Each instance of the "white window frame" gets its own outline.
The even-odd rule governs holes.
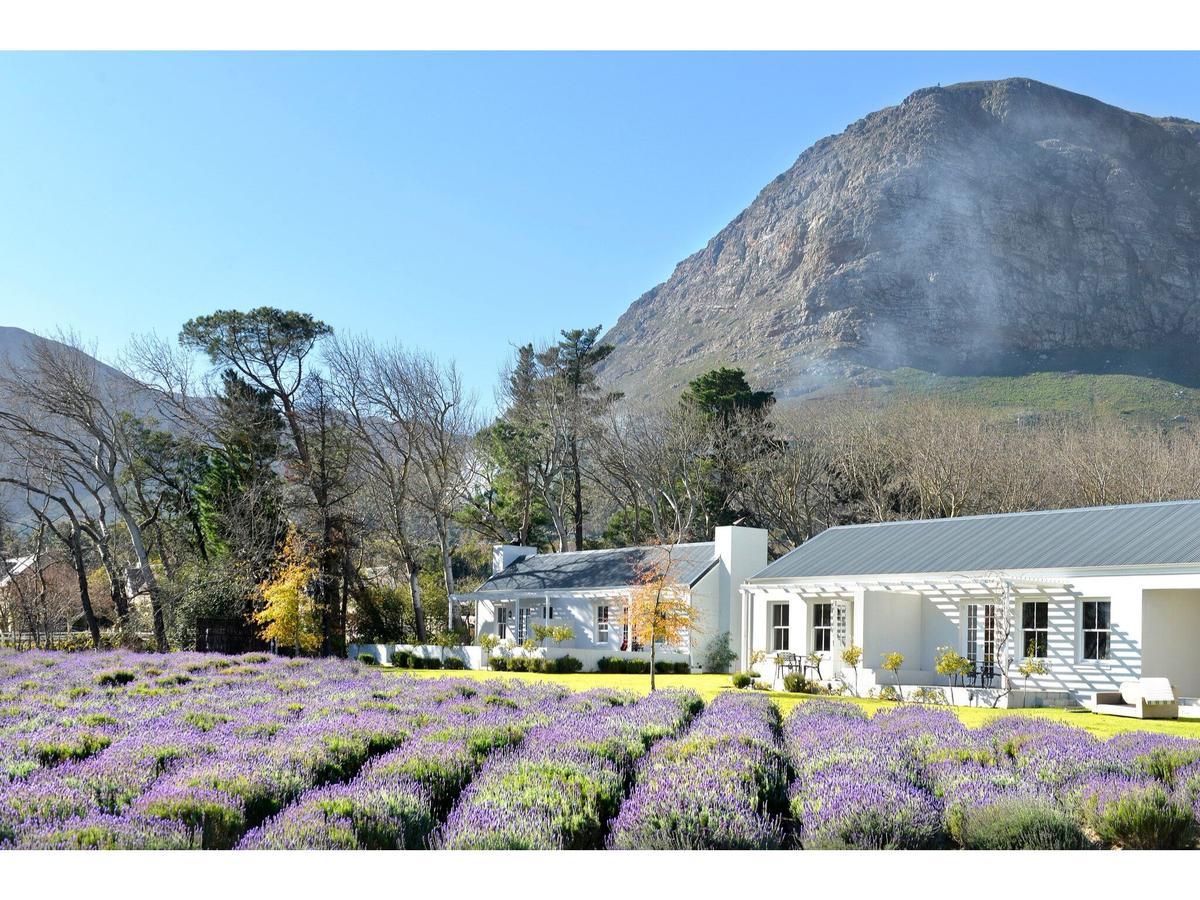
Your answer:
[[[1046,600],[1022,600],[1019,614],[1020,618],[1017,624],[1017,629],[1020,636],[1021,645],[1017,656],[1021,659],[1041,659],[1046,660],[1050,659],[1050,648],[1049,641],[1051,632],[1050,623],[1050,602]],[[1035,606],[1042,603],[1046,609],[1046,622],[1045,627],[1036,627],[1036,611],[1034,615],[1034,627],[1026,629],[1025,624],[1025,606]],[[1045,654],[1032,656],[1028,653],[1029,643],[1025,637],[1027,632],[1045,633]]]
[[[1076,656],[1077,662],[1085,665],[1102,667],[1110,665],[1114,662],[1113,651],[1112,603],[1111,598],[1101,597],[1081,598],[1077,604],[1076,629]],[[1107,629],[1086,629],[1085,624],[1085,606],[1089,603],[1108,603],[1109,610],[1108,625]],[[1108,655],[1103,658],[1089,658],[1085,656],[1085,634],[1090,631],[1108,633]]]
[[[531,629],[530,620],[537,607],[530,606],[522,606],[516,618],[516,639],[518,643],[523,643],[530,635]]]
[[[608,604],[598,604],[595,608],[595,643],[599,645],[608,645],[610,641],[610,634],[611,606]],[[600,614],[603,610],[603,616]]]
[[[791,604],[786,601],[769,603],[770,608],[769,615],[769,642],[771,652],[791,652],[790,643],[790,610]],[[777,615],[781,611],[784,615],[785,620],[781,625],[777,620]],[[782,633],[784,647],[780,645],[780,637]]]
[[[832,611],[833,623],[832,645],[835,649],[844,650],[852,644],[852,608],[851,603],[845,600],[836,600]]]
[[[830,601],[823,601],[812,604],[811,646],[810,650],[817,652],[831,652],[833,648],[834,630],[834,616],[833,609],[834,603]],[[823,607],[828,610],[827,620],[822,625],[818,623],[819,612]],[[818,637],[822,633],[827,634],[826,647],[820,649]]]

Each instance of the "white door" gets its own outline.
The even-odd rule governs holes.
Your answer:
[[[964,633],[965,643],[965,655],[972,663],[976,671],[989,672],[994,671],[996,662],[996,604],[970,603],[966,605]]]

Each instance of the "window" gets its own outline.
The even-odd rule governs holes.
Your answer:
[[[529,626],[529,620],[536,609],[530,607],[522,607],[519,612],[519,617],[517,623],[517,634],[516,638],[518,642],[524,642],[530,631]]]
[[[510,610],[505,607],[498,607],[496,611],[497,635],[500,640],[505,640],[508,636],[508,623]]]
[[[547,606],[543,608],[543,620],[554,620],[554,606]]]
[[[1110,601],[1084,601],[1082,605],[1082,632],[1083,660],[1104,660],[1109,658],[1111,639],[1110,614]]]
[[[790,605],[786,603],[777,603],[772,605],[771,618],[771,650],[776,651],[788,651],[790,647],[789,627],[790,623]]]
[[[1043,601],[1031,601],[1022,603],[1022,650],[1025,656],[1033,658],[1045,658],[1048,654],[1048,603]]]
[[[833,612],[834,624],[834,639],[837,646],[844,648],[850,646],[850,608],[847,602],[837,602],[834,606]]]
[[[994,604],[973,604],[967,604],[966,615],[966,657],[975,666],[980,666],[985,670],[990,671],[994,665],[996,644],[996,620]]]
[[[832,646],[832,603],[818,603],[813,606],[813,644],[811,649],[815,651],[829,651]]]
[[[630,621],[631,611],[629,607],[625,607],[622,618],[621,643],[620,648],[622,651],[629,650],[636,652],[643,649],[642,644],[634,637],[631,643],[630,628]]]
[[[596,616],[595,642],[599,644],[607,644],[609,640],[609,606],[603,605],[596,608]]]

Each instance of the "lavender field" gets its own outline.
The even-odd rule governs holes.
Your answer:
[[[24,653],[0,655],[0,845],[6,848],[223,849],[760,848],[1193,848],[1200,811],[1200,741],[1133,732],[1104,742],[1078,729],[1023,715],[1008,715],[980,729],[967,729],[949,710],[905,705],[868,717],[854,704],[823,700],[800,703],[785,722],[764,695],[730,691],[706,705],[691,691],[662,691],[645,698],[603,689],[576,694],[552,684],[395,677],[349,661],[243,656]]]

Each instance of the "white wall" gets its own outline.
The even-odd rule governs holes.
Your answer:
[[[1048,582],[1063,582],[1038,589],[1020,588],[1014,598],[1014,631],[1009,649],[1016,659],[1023,642],[1020,633],[1020,603],[1027,599],[1048,603],[1048,633],[1047,674],[1029,679],[1030,691],[1066,693],[1082,701],[1095,692],[1117,690],[1123,682],[1147,675],[1166,675],[1174,680],[1181,696],[1200,696],[1200,655],[1195,646],[1200,633],[1200,574],[1133,574],[1122,576],[1076,576],[1066,572],[1035,573]],[[846,580],[847,588],[853,590],[853,630],[855,642],[864,649],[860,683],[865,691],[875,683],[890,684],[893,676],[879,668],[882,654],[893,651],[903,652],[906,660],[900,679],[911,684],[945,684],[934,670],[934,660],[942,646],[965,652],[964,609],[967,601],[985,602],[987,597],[970,597],[959,587],[917,593],[870,590]],[[792,650],[802,655],[806,650],[812,614],[797,615],[806,602],[784,586],[752,585],[751,649],[768,648],[768,603],[779,601],[792,601]],[[1108,600],[1111,611],[1111,658],[1099,661],[1082,659],[1081,619],[1084,600]],[[827,676],[838,670],[839,665],[823,667]],[[1017,689],[1025,685],[1019,675],[1014,677]]]
[[[862,644],[864,669],[881,670],[883,655],[897,651],[905,656],[905,671],[920,670],[923,656],[923,607],[927,604],[919,594],[865,590],[862,596]]]
[[[738,653],[743,645],[740,589],[744,582],[765,568],[768,563],[768,532],[764,529],[735,526],[719,526],[714,531],[715,552],[719,562],[717,567],[718,579],[719,615],[708,635],[710,639],[725,631],[730,632],[730,646]],[[745,668],[744,664],[734,664],[738,668]]]
[[[1148,676],[1169,678],[1181,697],[1200,697],[1200,648],[1196,645],[1200,639],[1200,589],[1151,589],[1143,592],[1143,672]]]

